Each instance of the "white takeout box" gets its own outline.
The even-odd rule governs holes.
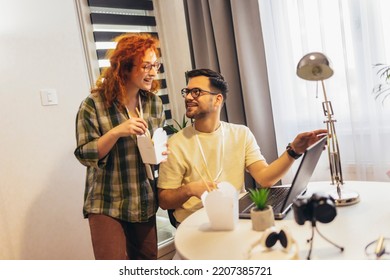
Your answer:
[[[167,150],[166,144],[168,139],[166,131],[161,128],[159,128],[154,131],[152,139],[145,135],[141,135],[137,136],[137,143],[143,162],[147,164],[158,164],[162,161],[168,157],[166,155],[162,155],[163,152]]]
[[[206,192],[202,194],[202,201],[209,219],[211,230],[233,230],[238,223],[239,219],[238,212],[238,192],[234,186],[227,182],[222,182],[217,185],[217,189],[210,192]]]

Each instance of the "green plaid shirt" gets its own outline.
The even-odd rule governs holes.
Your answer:
[[[104,214],[127,222],[143,222],[155,214],[158,208],[156,189],[150,183],[146,175],[145,167],[142,161],[136,142],[136,136],[124,137],[120,138],[107,155],[103,159],[98,160],[97,142],[100,137],[116,126],[128,119],[127,112],[114,103],[109,109],[105,107],[101,96],[90,95],[81,103],[76,120],[76,129],[77,147],[74,153],[77,158],[87,169],[83,213],[85,218],[89,213]],[[148,98],[142,96],[143,116],[148,125],[151,135],[156,128],[163,126],[165,120],[162,102],[158,96],[150,94]]]

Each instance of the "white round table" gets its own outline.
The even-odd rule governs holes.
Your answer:
[[[344,247],[344,251],[342,252],[315,232],[311,259],[368,259],[365,250],[366,245],[375,240],[381,235],[390,238],[390,182],[347,181],[341,188],[358,192],[360,196],[360,202],[353,205],[337,207],[337,214],[334,220],[327,224],[317,223],[317,228],[321,234],[336,244]],[[248,250],[261,238],[262,232],[252,231],[250,219],[240,219],[234,230],[230,231],[211,231],[207,215],[204,209],[200,209],[183,221],[177,229],[175,236],[175,245],[177,252],[182,259],[203,260],[236,260],[248,259]],[[299,225],[295,222],[292,209],[284,220],[276,221],[276,227],[287,227],[298,246],[298,259],[306,259],[309,248],[308,240],[312,233],[311,223],[307,222],[303,225]],[[287,259],[292,258],[294,252],[287,254],[280,254],[280,250],[275,250],[267,255],[258,253],[257,249],[253,247],[251,257],[271,259]],[[314,192],[331,192],[335,187],[329,182],[313,182],[308,185],[307,196]]]

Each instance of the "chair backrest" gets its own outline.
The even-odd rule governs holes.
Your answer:
[[[176,228],[177,226],[177,222],[173,214],[175,210],[176,209],[167,209],[168,217],[170,222],[172,226]],[[154,185],[153,185],[156,190],[157,190],[158,178],[157,176],[153,182]],[[159,171],[159,165],[152,165],[153,167],[153,172]]]
[[[176,228],[177,226],[177,222],[173,214],[175,210],[176,209],[167,209],[169,220],[172,226]]]

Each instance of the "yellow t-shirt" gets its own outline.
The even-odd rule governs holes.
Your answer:
[[[170,137],[168,142],[170,153],[166,162],[160,164],[158,183],[158,188],[167,189],[175,189],[190,182],[202,180],[194,167],[195,166],[201,172],[203,177],[209,181],[210,179],[206,170],[207,168],[213,181],[220,182],[226,181],[230,183],[240,192],[244,189],[244,173],[247,167],[253,163],[260,160],[265,160],[255,138],[247,126],[221,122],[221,126],[215,131],[211,133],[203,133],[195,130],[193,126],[187,127]],[[179,208],[175,210],[174,215],[177,221],[181,222],[191,214],[203,206],[201,200],[196,197],[192,197]]]

